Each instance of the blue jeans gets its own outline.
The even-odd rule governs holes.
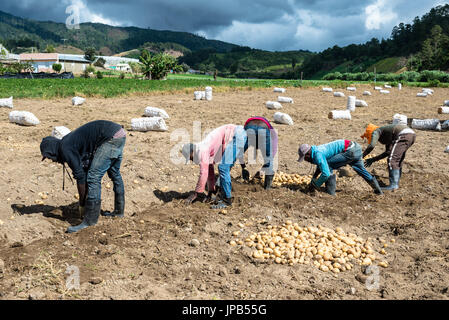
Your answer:
[[[244,148],[247,141],[247,137],[246,132],[242,127],[237,127],[234,135],[232,143],[229,143],[224,152],[221,162],[218,166],[219,173],[220,179],[220,185],[223,192],[226,198],[230,199],[232,196],[231,192],[232,188],[231,176],[230,172],[235,163],[238,159],[243,160],[243,157],[245,149]]]
[[[257,150],[260,150],[264,159],[264,164],[262,170],[265,174],[270,175],[274,175],[274,168],[273,153],[271,149],[271,134],[270,129],[251,125],[245,127],[246,132],[248,137],[245,146],[245,153],[250,144],[255,147],[255,159],[257,155]]]
[[[101,200],[101,181],[104,175],[107,173],[109,177],[113,182],[113,189],[115,194],[125,194],[124,185],[120,170],[123,154],[123,149],[126,141],[126,137],[115,139],[113,138],[101,145],[96,151],[90,167],[87,174],[87,201],[96,201]]]
[[[335,170],[347,165],[350,165],[364,180],[368,182],[372,181],[373,177],[365,168],[362,156],[363,155],[361,146],[358,143],[354,142],[354,146],[345,152],[338,154],[327,160],[329,166],[331,170]]]

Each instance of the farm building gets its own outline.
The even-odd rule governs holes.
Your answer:
[[[102,58],[106,61],[104,66],[105,68],[119,71],[123,71],[130,72],[131,70],[130,66],[129,65],[130,62],[139,63],[139,60],[137,59],[128,58],[112,56],[97,56],[97,58]]]
[[[3,63],[7,63],[5,64],[19,62],[19,55],[13,54],[11,54],[1,43],[0,46],[0,62]]]
[[[89,66],[91,62],[90,61],[85,59],[83,55],[63,54],[59,54],[59,60],[62,66],[62,71],[67,72],[77,73],[81,73]]]
[[[59,63],[58,53],[24,53],[19,55],[20,62],[26,62],[30,63],[34,68],[34,72],[53,72],[52,67],[54,63]]]

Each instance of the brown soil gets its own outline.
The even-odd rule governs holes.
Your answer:
[[[243,124],[248,117],[258,114],[272,120],[274,111],[265,109],[264,103],[278,96],[270,90],[216,90],[213,102],[193,101],[193,93],[141,96],[110,99],[89,98],[82,107],[72,107],[70,99],[44,100],[15,100],[15,109],[32,111],[42,123],[35,127],[21,127],[8,122],[9,109],[1,108],[0,175],[0,299],[321,299],[448,299],[449,269],[447,155],[443,151],[449,143],[449,132],[418,131],[416,144],[407,153],[400,190],[383,196],[375,196],[359,176],[338,179],[336,199],[321,192],[312,197],[298,190],[283,188],[266,191],[258,185],[244,184],[239,180],[240,170],[233,169],[235,205],[224,214],[211,210],[208,205],[198,202],[186,207],[182,201],[194,187],[198,176],[198,167],[191,165],[175,165],[170,162],[170,149],[180,141],[169,141],[174,129],[185,128],[192,134],[192,121],[201,121],[203,131],[228,123]],[[146,105],[165,108],[172,118],[167,121],[171,132],[128,133],[122,168],[126,191],[126,218],[110,219],[101,217],[98,224],[75,234],[64,234],[66,227],[80,223],[77,213],[76,187],[66,176],[66,189],[62,191],[62,167],[41,159],[39,145],[42,138],[50,134],[54,126],[61,125],[74,129],[91,120],[106,119],[118,122],[130,130],[130,118],[141,116]],[[436,110],[449,96],[449,89],[435,89],[435,94],[425,99],[416,97],[417,88],[392,89],[390,95],[380,95],[372,89],[373,96],[362,98],[368,102],[369,108],[357,108],[352,121],[334,121],[327,118],[329,110],[345,108],[346,100],[314,89],[289,88],[286,95],[295,99],[295,104],[284,105],[284,110],[296,121],[294,126],[275,125],[279,135],[279,170],[289,173],[310,174],[311,166],[296,164],[299,143],[319,144],[342,138],[359,141],[367,123],[387,124],[396,112],[417,118],[446,118]],[[303,226],[343,227],[344,231],[371,238],[378,248],[382,238],[389,244],[385,258],[390,267],[380,269],[378,289],[367,290],[367,277],[358,266],[337,276],[322,272],[312,265],[281,265],[253,261],[250,248],[229,245],[233,232],[242,228],[238,224],[245,224],[240,238],[267,228],[267,224],[280,225],[288,219]],[[81,284],[78,290],[66,290],[67,266],[79,267]],[[113,194],[108,177],[104,177],[102,190],[103,210],[112,210]],[[382,182],[389,181],[385,165],[376,164],[372,167]],[[43,205],[35,203],[41,192],[48,193]],[[369,88],[359,87],[357,95]],[[253,175],[259,166],[250,166]],[[374,153],[384,151],[380,145]]]

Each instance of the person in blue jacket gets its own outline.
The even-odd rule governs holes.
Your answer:
[[[67,163],[71,169],[76,180],[79,196],[79,214],[84,217],[82,223],[77,226],[72,226],[67,229],[67,233],[72,233],[96,224],[101,211],[101,181],[106,172],[112,181],[114,193],[114,212],[104,212],[103,216],[116,217],[124,217],[125,193],[123,180],[120,171],[126,137],[126,132],[120,124],[104,120],[90,122],[69,133],[60,140],[51,136],[43,138],[40,147],[43,160],[47,159],[63,164]]]
[[[348,165],[349,165],[371,186],[376,194],[382,194],[382,191],[375,177],[370,174],[365,168],[362,156],[362,148],[358,143],[348,140],[339,140],[317,146],[311,146],[307,144],[302,144],[299,148],[298,152],[299,156],[298,162],[306,161],[318,166],[308,188],[309,193],[321,187],[324,183],[326,187],[326,192],[331,195],[335,195],[336,189],[336,176],[332,171]]]

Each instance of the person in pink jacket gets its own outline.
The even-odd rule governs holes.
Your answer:
[[[225,149],[228,143],[232,142],[235,133],[236,125],[228,124],[215,129],[201,142],[197,144],[187,143],[182,148],[182,154],[188,163],[189,159],[200,166],[200,175],[195,190],[186,200],[186,204],[191,204],[198,196],[200,194],[204,193],[207,183],[208,189],[208,193],[206,201],[210,201],[215,191],[215,178],[214,165],[220,163]]]

